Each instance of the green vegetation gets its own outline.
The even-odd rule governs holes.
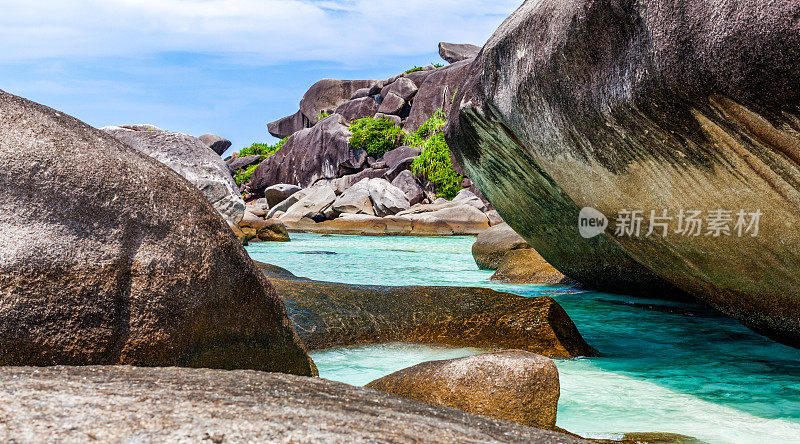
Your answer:
[[[406,75],[407,74],[414,72],[421,71],[425,69],[425,67],[414,66],[414,67],[405,71]],[[431,65],[435,68],[440,68],[444,66],[444,65],[437,63],[431,63],[430,67]]]
[[[272,145],[261,143],[254,143],[249,147],[242,149],[237,155],[237,157],[245,157],[255,155],[262,156],[259,162],[250,166],[236,170],[234,174],[234,178],[238,186],[249,182],[252,175],[255,170],[262,161],[279,150],[284,144],[288,138],[287,137]]]
[[[443,111],[439,108],[434,115],[419,128],[416,133],[408,135],[405,140],[406,145],[413,146],[421,149],[421,155],[415,159],[410,168],[411,172],[419,178],[428,180],[435,188],[438,196],[448,199],[453,199],[462,188],[461,184],[463,177],[455,171],[452,161],[450,148],[447,144],[442,131],[447,121]]]
[[[240,186],[249,182],[253,173],[260,164],[249,165],[247,168],[237,170],[235,173],[235,180],[236,184]]]
[[[400,146],[407,134],[391,120],[387,118],[376,119],[368,117],[352,122],[349,129],[352,133],[350,140],[350,144],[356,148],[363,149],[369,154],[378,158],[387,152]]]
[[[322,112],[316,116],[316,121],[318,122],[332,115],[332,113],[328,112]]]

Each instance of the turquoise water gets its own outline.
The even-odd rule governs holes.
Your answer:
[[[474,238],[386,238],[297,234],[289,244],[257,244],[247,248],[254,259],[282,266],[300,276],[322,280],[359,284],[484,286],[527,296],[547,295],[555,298],[567,311],[587,341],[604,355],[598,358],[557,361],[561,380],[558,426],[587,437],[605,437],[624,432],[670,432],[693,436],[712,443],[745,443],[800,442],[800,350],[783,346],[753,333],[741,325],[697,304],[671,302],[575,290],[565,287],[507,285],[488,283],[491,273],[477,269],[470,253]],[[465,356],[481,351],[474,349],[458,349],[401,344],[359,347],[313,353],[322,377],[360,386],[381,376],[424,361]],[[309,252],[328,252],[337,254],[303,254]]]

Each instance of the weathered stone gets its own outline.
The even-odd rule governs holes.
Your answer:
[[[371,200],[372,200],[376,215],[380,216],[393,215],[399,212],[410,208],[410,204],[403,191],[393,185],[388,181],[381,178],[369,180],[367,184]]]
[[[336,114],[342,115],[347,122],[352,122],[358,119],[375,116],[374,115],[379,110],[379,104],[371,97],[364,97],[345,102],[338,106],[335,111]]]
[[[314,350],[357,344],[372,344],[392,342],[404,342],[487,348],[521,349],[551,357],[593,356],[597,352],[588,346],[564,310],[550,297],[529,298],[482,288],[436,287],[389,287],[352,285],[314,281],[294,277],[287,271],[271,265],[256,263],[267,275],[285,301],[294,327],[309,349]]]
[[[336,200],[336,196],[332,188],[326,185],[323,185],[306,190],[306,195],[301,199],[286,210],[286,214],[281,217],[281,221],[288,225],[294,222],[298,222],[303,218],[313,218],[319,214],[329,206]]]
[[[387,152],[383,155],[383,160],[385,161],[388,168],[393,168],[406,159],[410,157],[416,157],[420,155],[421,151],[417,148],[406,146],[403,146]]]
[[[457,193],[456,197],[454,197],[452,202],[460,204],[465,204],[470,205],[478,209],[483,212],[489,211],[486,204],[474,193],[468,189],[463,189]]]
[[[508,252],[514,250],[531,248],[527,241],[518,234],[506,223],[502,223],[486,230],[479,234],[475,243],[472,248],[472,255],[480,269],[498,269],[503,258]]]
[[[632,3],[616,9],[589,2],[549,4],[527,1],[491,38],[459,93],[450,119],[451,131],[448,140],[460,162],[503,217],[550,263],[569,276],[594,288],[649,294],[671,283],[757,331],[792,346],[800,347],[800,233],[800,165],[798,129],[800,90],[795,68],[800,61],[800,35],[790,24],[800,11],[796,2],[697,3],[684,10],[685,3],[669,1],[651,4]],[[645,219],[641,236],[615,236],[612,231],[587,240],[578,234],[578,214],[584,207],[594,207],[613,221],[621,209],[640,210]],[[677,234],[679,211],[700,210],[703,226],[699,237]],[[737,212],[762,212],[758,236],[736,234]],[[731,235],[706,235],[715,210],[732,211]],[[667,211],[671,234],[646,236],[651,210],[657,218]],[[598,26],[610,39],[597,39]]]
[[[4,407],[4,420],[0,425],[0,435],[12,442],[54,441],[59,442],[262,442],[419,442],[478,443],[523,442],[547,444],[588,442],[564,434],[536,429],[518,424],[466,413],[456,409],[432,406],[393,395],[321,379],[248,371],[229,372],[200,369],[167,368],[151,369],[112,366],[108,367],[68,367],[46,368],[11,367],[0,369],[0,402]]]
[[[291,136],[278,151],[263,161],[253,173],[250,186],[251,190],[258,195],[267,187],[277,184],[285,183],[298,184],[303,187],[307,187],[321,179],[333,179],[343,176],[348,171],[357,170],[363,167],[367,156],[365,150],[355,149],[350,145],[349,140],[352,135],[348,129],[346,120],[338,114],[333,114],[312,128],[300,131]]]
[[[565,276],[548,263],[534,250],[530,248],[518,249],[507,252],[500,261],[496,271],[491,280],[505,283],[520,284],[543,284],[547,285],[564,284],[575,284],[575,281]]]
[[[412,100],[416,94],[419,89],[415,83],[411,80],[405,77],[403,77],[394,82],[390,87],[388,91],[390,93],[392,93],[398,96],[407,102]]]
[[[459,44],[440,42],[439,45],[439,54],[444,60],[452,64],[458,62],[473,59],[477,56],[481,49],[480,47],[469,44]]]
[[[343,213],[375,215],[372,202],[370,198],[370,192],[369,185],[370,179],[365,178],[348,189],[335,200],[332,207],[339,214]]]
[[[243,168],[245,168],[251,165],[259,163],[261,160],[261,155],[250,155],[252,156],[239,157],[233,158],[226,162],[231,172]]]
[[[247,204],[245,214],[250,213],[254,215],[262,218],[266,216],[269,210],[269,206],[265,203],[263,204],[254,204],[256,205]]]
[[[278,184],[269,187],[264,190],[264,196],[270,208],[274,207],[287,199],[296,193],[302,190],[302,188],[296,185],[284,184]]]
[[[442,209],[430,212],[403,215],[413,221],[415,230],[422,230],[427,224],[431,232],[437,235],[476,235],[490,228],[489,227],[488,219],[483,212],[470,205],[449,205]]]
[[[266,225],[258,231],[257,235],[259,240],[263,242],[288,242],[291,240],[285,225],[278,219],[265,219]]]
[[[309,189],[305,189],[292,194],[289,197],[275,205],[275,206],[271,208],[267,215],[267,218],[275,218],[279,217],[277,213],[285,213],[289,208],[307,195]]]
[[[323,113],[332,113],[341,104],[350,99],[357,90],[364,88],[370,88],[378,82],[374,80],[345,80],[323,79],[314,84],[305,94],[300,103],[300,111],[312,124],[316,124],[318,120],[317,116]]]
[[[462,61],[437,70],[430,74],[419,89],[414,99],[409,115],[404,124],[404,128],[410,132],[414,132],[433,115],[438,109],[449,110],[455,96],[469,71],[471,61]]]
[[[406,170],[398,174],[392,182],[392,184],[401,190],[405,195],[411,205],[416,205],[423,201],[425,197],[424,190],[410,171]]]
[[[399,126],[402,124],[402,120],[400,116],[381,113],[377,113],[374,117],[374,119],[388,119],[392,121],[395,125]]]
[[[491,210],[485,213],[489,219],[491,227],[492,226],[500,225],[501,224],[505,222],[496,210]]]
[[[284,306],[263,274],[258,271],[232,232],[202,193],[162,163],[69,116],[0,91],[0,190],[0,350],[0,365],[33,365],[37,366],[107,364],[233,368],[247,368],[311,375],[316,370],[289,324]],[[202,144],[201,148],[222,162],[219,157]]]
[[[391,92],[386,95],[386,96],[378,109],[378,113],[399,116],[402,111],[406,105],[406,101],[401,97]]]
[[[400,161],[393,167],[386,172],[384,178],[392,182],[403,172],[408,171],[415,159],[414,157],[410,157]]]
[[[211,134],[206,134],[197,138],[201,141],[213,151],[221,156],[232,146],[232,142],[219,136]]]
[[[418,88],[422,85],[429,75],[433,73],[436,69],[432,66],[426,66],[424,70],[408,73],[405,77],[413,82]]]
[[[361,88],[353,93],[353,94],[350,98],[350,100],[354,100],[370,96],[370,92],[372,88]]]
[[[221,215],[234,227],[243,217],[245,205],[238,188],[230,173],[228,167],[222,159],[197,138],[185,134],[151,130],[138,130],[119,127],[106,127],[101,129],[124,144],[153,158],[166,165],[200,189]]]
[[[337,194],[341,194],[351,187],[365,178],[369,178],[370,179],[383,177],[387,171],[386,169],[377,169],[367,168],[358,173],[344,176],[340,178],[333,180],[330,184],[334,189]]]
[[[280,139],[284,139],[301,130],[312,126],[311,121],[303,115],[301,111],[299,111],[293,115],[282,118],[274,122],[268,123],[268,131],[273,136]]]
[[[521,350],[509,350],[455,359],[426,362],[391,374],[369,383],[366,387],[434,405],[452,407],[471,413],[514,422],[533,427],[548,429],[555,429],[558,402],[560,395],[559,372],[553,361],[543,356]]]

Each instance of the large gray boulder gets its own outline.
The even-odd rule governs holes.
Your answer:
[[[324,185],[320,186],[316,186],[306,191],[305,196],[287,209],[285,214],[280,219],[286,224],[297,222],[304,218],[313,218],[321,213],[325,209],[331,205],[336,199],[335,191],[329,186]]]
[[[472,248],[472,255],[480,269],[498,269],[504,256],[511,251],[521,249],[529,249],[530,245],[506,223],[493,226],[479,234],[475,243]]]
[[[373,203],[376,215],[380,216],[393,215],[410,208],[410,203],[404,192],[383,178],[370,179],[367,185],[370,197]]]
[[[375,215],[372,202],[370,195],[369,178],[365,178],[342,193],[334,202],[332,207],[334,211],[338,213]]]
[[[439,53],[442,58],[443,59],[452,64],[461,61],[473,59],[477,56],[481,49],[480,47],[470,44],[458,44],[443,42],[439,42]]]
[[[317,123],[318,119],[317,116],[323,113],[333,113],[336,108],[341,104],[350,99],[357,90],[364,88],[370,88],[379,82],[375,80],[346,80],[324,79],[314,84],[305,94],[300,103],[300,112],[309,120],[312,125]]]
[[[0,366],[17,365],[51,366],[56,365],[118,364],[142,366],[178,366],[255,369],[310,375],[316,370],[288,322],[285,307],[268,280],[257,269],[222,218],[198,189],[160,162],[63,113],[0,91],[0,190]]]
[[[344,102],[336,108],[335,113],[343,116],[348,123],[360,119],[374,116],[378,111],[380,105],[378,103],[373,97],[364,97]]]
[[[417,148],[406,146],[401,146],[401,147],[391,150],[385,153],[382,158],[386,163],[386,167],[390,169],[395,167],[403,161],[408,158],[413,158],[418,156],[421,154],[421,150]]]
[[[435,407],[389,394],[321,379],[248,371],[229,372],[209,370],[176,368],[148,369],[125,367],[65,367],[40,369],[7,367],[0,369],[0,399],[5,411],[0,434],[10,442],[83,442],[96,440],[102,442],[268,442],[287,443],[300,442],[321,443],[410,442],[487,443],[520,442],[548,444],[589,442],[565,434],[537,429],[444,407]]]
[[[628,2],[612,8],[607,3],[586,1],[560,2],[526,1],[498,30],[483,49],[465,83],[459,89],[450,117],[449,143],[460,164],[506,221],[560,272],[591,286],[615,291],[656,294],[670,282],[761,333],[800,348],[800,158],[798,130],[800,94],[800,34],[796,25],[800,10],[799,2],[760,2],[741,0],[718,2],[668,0],[657,2]],[[580,235],[578,222],[581,209],[591,207],[610,221],[610,230],[587,239]],[[643,231],[635,236],[635,228],[616,235],[616,220],[623,210],[641,210]],[[702,226],[698,237],[680,220],[681,211],[698,211]],[[646,235],[650,221],[667,224],[667,234]],[[759,232],[755,234],[755,215],[760,213]],[[713,231],[716,224],[728,230]]]
[[[238,225],[244,215],[245,205],[243,199],[226,163],[204,143],[196,138],[185,134],[151,130],[139,130],[129,127],[106,127],[101,129],[122,143],[155,159],[172,169],[200,189],[206,197],[223,217],[233,226]]]
[[[347,122],[341,115],[335,114],[323,120],[312,128],[302,130],[292,135],[277,152],[266,159],[259,165],[251,177],[250,190],[260,196],[268,186],[286,183],[297,184],[302,187],[307,187],[322,179],[334,179],[350,173],[359,171],[364,166],[367,156],[365,150],[355,149],[350,145],[349,140],[352,135],[348,129]]]
[[[260,155],[251,155],[249,156],[232,158],[225,162],[230,170],[231,171],[235,171],[258,163],[262,160]]]
[[[455,95],[464,81],[468,73],[471,61],[466,60],[438,69],[429,75],[422,84],[414,99],[409,115],[404,124],[404,130],[414,132],[434,114],[438,109],[449,110]]]
[[[301,111],[296,111],[298,112],[290,116],[287,116],[278,120],[268,124],[268,131],[273,136],[280,139],[284,139],[301,130],[312,126],[310,119],[304,116]]]
[[[405,170],[398,174],[391,183],[402,191],[412,206],[421,203],[425,198],[425,193],[423,188],[418,182],[411,171]]]
[[[264,197],[266,200],[269,207],[272,208],[302,190],[302,188],[296,185],[286,184],[277,184],[264,189]]]
[[[498,352],[481,354],[463,358],[425,362],[396,372],[369,383],[366,388],[382,391],[434,405],[453,407],[471,413],[519,423],[528,426],[553,430],[556,426],[557,407],[560,394],[559,374],[555,363],[546,357],[522,350],[508,350]]]
[[[211,134],[206,134],[199,137],[198,139],[208,146],[214,152],[221,156],[232,146],[232,142],[219,136]]]

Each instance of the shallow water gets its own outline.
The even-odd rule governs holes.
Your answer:
[[[773,442],[800,442],[800,351],[775,343],[698,304],[679,303],[555,287],[494,284],[487,282],[492,273],[478,270],[470,253],[474,238],[458,237],[439,238],[326,236],[311,234],[293,234],[291,244],[257,244],[247,248],[253,258],[284,267],[300,276],[327,281],[364,284],[484,286],[527,296],[551,295],[565,308],[587,341],[604,355],[598,358],[557,361],[561,380],[558,426],[588,437],[603,437],[622,432],[668,432],[684,434],[714,443]],[[397,344],[326,351],[312,354],[322,377],[360,386],[381,376],[424,361],[467,356],[480,350]],[[328,252],[337,254],[303,254],[309,252]]]

